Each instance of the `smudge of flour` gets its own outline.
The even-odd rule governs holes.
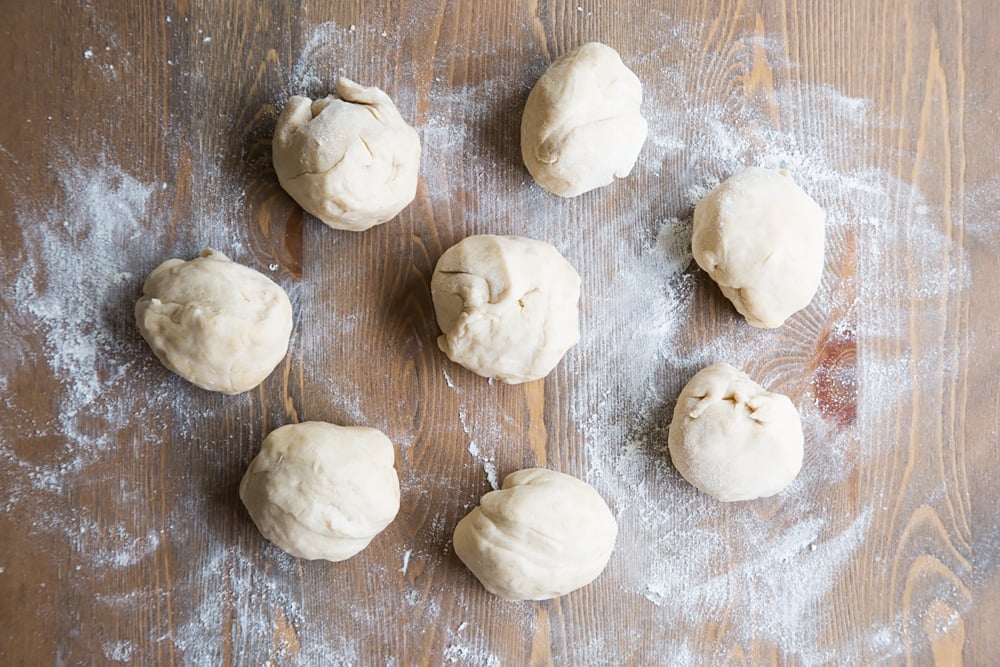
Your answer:
[[[499,480],[496,465],[492,457],[484,455],[480,450],[476,440],[470,440],[468,451],[470,455],[481,463],[491,488],[495,490],[499,488]]]
[[[129,662],[133,659],[136,649],[135,645],[131,642],[127,641],[115,641],[113,642],[105,642],[103,646],[104,657],[113,662]]]

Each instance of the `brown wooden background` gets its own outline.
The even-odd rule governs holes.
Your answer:
[[[641,192],[665,215],[684,214],[684,184],[645,176],[566,204],[539,195],[519,165],[516,137],[523,97],[548,61],[592,38],[616,46],[628,63],[656,48],[690,56],[724,53],[747,35],[776,34],[794,67],[736,62],[693,86],[711,86],[721,99],[786,82],[825,85],[873,103],[884,122],[856,147],[870,163],[920,188],[930,205],[945,212],[938,224],[954,251],[939,258],[942,274],[961,256],[973,287],[933,295],[935,318],[917,322],[904,294],[922,285],[905,283],[892,302],[866,304],[859,313],[881,311],[899,336],[855,341],[831,353],[849,367],[865,356],[909,354],[915,378],[922,358],[952,360],[896,401],[879,423],[859,424],[859,447],[872,454],[826,502],[850,515],[863,497],[881,497],[883,508],[843,578],[827,594],[826,644],[845,647],[830,663],[996,664],[1000,657],[998,434],[999,231],[995,205],[966,210],[967,197],[997,203],[1000,21],[990,0],[751,1],[633,3],[551,2],[121,2],[3,2],[0,23],[1,260],[8,280],[35,249],[20,229],[67,197],[61,170],[95,171],[112,162],[142,183],[163,183],[141,215],[142,235],[118,240],[107,259],[132,277],[117,287],[95,326],[107,327],[118,344],[109,352],[134,378],[106,385],[138,397],[135,417],[85,413],[73,421],[96,451],[80,471],[55,465],[58,485],[48,489],[9,456],[0,461],[6,494],[0,525],[0,662],[7,664],[378,664],[570,664],[796,664],[804,660],[776,641],[733,639],[723,618],[663,628],[656,607],[620,586],[629,565],[629,537],[623,534],[611,569],[592,586],[562,600],[511,607],[486,595],[449,551],[448,538],[456,521],[487,488],[482,465],[469,457],[458,400],[508,415],[494,461],[501,475],[527,465],[549,465],[580,475],[588,469],[567,397],[592,387],[561,368],[545,381],[517,387],[493,386],[451,364],[439,352],[427,284],[436,258],[452,243],[473,232],[518,232],[521,210],[493,211],[478,184],[484,169],[558,224],[586,225],[622,209]],[[418,199],[396,221],[359,235],[332,232],[306,216],[281,193],[270,167],[269,138],[279,103],[291,92],[323,92],[340,72],[386,89],[415,126],[458,127],[469,108],[439,94],[446,88],[483,93],[463,139],[488,146],[486,163],[446,164],[425,162]],[[372,420],[398,443],[404,494],[400,518],[362,555],[338,566],[285,559],[261,539],[239,505],[235,487],[264,434],[291,419],[351,421]],[[199,392],[160,370],[135,333],[130,312],[143,275],[167,256],[192,256],[210,242],[245,264],[272,272],[294,297],[297,329],[289,358],[262,387],[239,399]],[[3,314],[11,344],[4,354],[4,447],[40,469],[81,456],[53,424],[67,381],[44,363],[44,337],[8,284]],[[693,342],[737,321],[721,295],[701,276],[699,317],[689,325]],[[887,274],[908,280],[909,248],[886,248]],[[880,651],[850,641],[878,623],[891,629]],[[701,27],[697,46],[673,44],[670,21]],[[339,25],[336,45],[305,43],[325,20]],[[298,67],[309,50],[337,50],[322,66]],[[837,133],[839,116],[819,107],[808,114]],[[117,540],[116,525],[152,544],[147,554],[133,538]],[[519,85],[509,91],[485,85],[500,74]],[[583,244],[599,259],[603,240],[597,233]],[[911,211],[897,210],[887,224],[907,225]],[[964,216],[979,216],[976,234],[965,232]],[[667,382],[678,389],[689,369],[678,369]],[[103,553],[115,567],[96,567],[93,553]],[[858,269],[849,263],[840,268],[848,285]],[[403,549],[415,555],[403,574]]]

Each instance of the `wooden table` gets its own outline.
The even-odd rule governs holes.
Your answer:
[[[582,2],[130,3],[97,0],[75,3],[4,3],[0,140],[4,332],[0,435],[0,663],[11,665],[86,664],[312,665],[995,664],[1000,653],[998,418],[998,79],[1000,24],[991,2]],[[439,350],[428,285],[435,261],[448,246],[471,233],[519,233],[553,242],[583,276],[583,338],[549,378],[520,386],[492,384],[450,363]],[[400,516],[363,554],[339,564],[293,560],[262,539],[240,504],[236,486],[264,436],[277,425],[309,419],[376,426],[395,441],[403,494]],[[341,74],[384,88],[422,135],[423,157],[418,198],[396,220],[361,234],[332,231],[305,214],[280,190],[269,161],[276,112],[291,93],[327,94]],[[297,316],[289,357],[260,388],[234,398],[198,390],[160,367],[137,333],[131,312],[146,273],[168,256],[192,257],[207,244],[275,278],[291,295]],[[827,271],[817,300],[776,333],[750,329],[687,255],[692,204],[719,179],[748,164],[787,166],[828,211]],[[451,552],[450,532],[497,476],[536,464],[586,478],[610,501],[621,531],[609,569],[592,585],[555,601],[509,604],[488,595]],[[550,61],[588,39],[612,44],[644,83],[651,136],[631,177],[569,201],[535,187],[519,160],[519,118],[527,92]],[[670,466],[663,440],[677,392],[691,374],[710,361],[729,361],[797,401],[807,433],[805,468],[793,488],[771,499],[725,506],[691,489]]]

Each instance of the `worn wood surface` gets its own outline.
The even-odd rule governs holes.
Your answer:
[[[1000,22],[989,0],[754,1],[633,3],[547,2],[119,2],[3,2],[0,49],[0,200],[5,332],[0,515],[0,661],[4,664],[605,664],[995,664],[999,655],[1000,574],[998,331],[1000,325],[997,197]],[[472,432],[501,475],[533,464],[584,476],[590,465],[574,397],[614,401],[623,387],[599,387],[585,375],[610,349],[578,349],[545,381],[514,387],[490,384],[448,362],[438,350],[428,283],[442,251],[469,233],[527,233],[527,217],[581,229],[572,259],[582,271],[613,277],[622,267],[601,263],[606,243],[647,244],[657,218],[690,216],[682,160],[569,202],[541,195],[520,164],[517,137],[522,100],[548,62],[588,39],[614,45],[645,82],[648,105],[688,105],[687,97],[665,98],[647,54],[690,67],[689,91],[700,98],[757,100],[775,125],[848,133],[836,109],[795,106],[794,90],[824,86],[869,103],[876,120],[842,148],[844,170],[861,163],[899,180],[888,191],[919,189],[921,200],[898,196],[882,224],[906,228],[927,208],[943,251],[930,262],[941,275],[968,276],[927,293],[920,236],[896,235],[877,266],[863,266],[852,248],[870,238],[850,225],[828,270],[844,312],[806,311],[751,366],[800,401],[807,394],[830,406],[840,427],[856,433],[842,481],[814,490],[838,517],[875,507],[863,539],[817,604],[824,620],[811,653],[799,638],[742,632],[747,611],[734,601],[725,614],[668,616],[627,583],[641,574],[626,520],[611,568],[594,584],[560,600],[509,605],[487,595],[449,550],[450,530],[488,487],[482,462],[469,455]],[[396,441],[404,495],[399,517],[365,552],[344,564],[312,563],[285,558],[259,536],[237,499],[236,485],[264,435],[277,425],[305,419],[371,423]],[[333,232],[303,213],[279,188],[270,165],[270,135],[280,103],[292,93],[326,93],[339,73],[382,87],[439,151],[424,161],[418,199],[394,221],[361,234]],[[293,295],[297,322],[289,357],[261,387],[240,398],[195,390],[158,366],[133,327],[131,309],[145,274],[167,256],[192,256],[208,243],[278,280]],[[104,262],[127,276],[98,293],[75,295],[99,307],[69,329],[29,308],[31,288],[44,294],[58,272],[89,266],[70,254],[62,267],[24,230],[30,225],[73,226],[89,214],[69,190],[109,171],[151,186],[136,216],[142,232],[111,239]],[[865,386],[830,397],[829,373],[867,379],[863,365],[894,359],[912,384],[877,415],[856,403]],[[695,307],[678,340],[695,347],[742,323],[715,288],[692,267]],[[54,330],[90,336],[105,330],[96,351],[98,397],[74,395],[73,365],[53,364]],[[777,501],[763,501],[752,511],[777,525],[794,523]],[[693,369],[664,364],[660,380],[676,391]],[[591,318],[618,330],[604,345],[628,345],[630,322]],[[602,233],[604,221],[629,215],[640,197],[645,218]],[[656,487],[665,498],[692,492],[669,476]],[[733,508],[714,525],[723,541],[739,508]],[[861,281],[896,280],[898,289],[867,291]],[[856,335],[831,335],[833,321],[851,321]],[[745,48],[754,38],[771,40],[769,49]]]

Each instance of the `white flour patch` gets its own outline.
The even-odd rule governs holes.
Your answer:
[[[152,189],[114,167],[103,165],[92,171],[73,166],[59,175],[59,187],[66,200],[58,210],[34,220],[28,212],[18,212],[25,248],[33,253],[12,277],[14,302],[22,305],[44,332],[44,354],[54,376],[63,380],[66,394],[60,402],[59,420],[62,431],[86,438],[78,433],[80,416],[101,399],[105,383],[118,381],[130,366],[129,361],[120,358],[121,344],[104,320],[115,305],[114,301],[136,277],[114,262],[114,258],[136,243],[143,233],[142,227]],[[98,445],[105,440],[98,436]]]
[[[470,455],[482,464],[483,469],[491,488],[495,490],[499,488],[499,480],[496,465],[492,457],[484,455],[480,450],[479,446],[475,440],[470,440],[468,447],[468,451]]]
[[[67,508],[49,509],[47,502],[38,503],[39,494],[56,502],[83,469],[95,463],[115,445],[115,433],[128,424],[142,400],[138,396],[134,406],[124,390],[142,365],[134,362],[135,343],[121,328],[123,310],[130,310],[129,297],[139,279],[135,271],[147,254],[139,241],[153,188],[102,160],[95,168],[83,168],[70,158],[56,176],[60,198],[49,211],[17,210],[16,217],[22,236],[21,255],[3,267],[4,299],[13,328],[11,344],[3,354],[12,372],[4,380],[11,387],[23,387],[35,377],[47,377],[56,394],[51,410],[28,410],[16,393],[7,398],[0,453],[12,475],[5,489],[8,509],[33,495],[39,525],[49,515],[60,516]],[[15,191],[22,187],[15,169],[13,187],[19,201],[28,197]],[[38,445],[30,447],[14,445],[32,441]]]
[[[341,70],[332,55],[350,51],[350,40],[355,39],[350,28],[340,26],[334,22],[326,22],[313,27],[291,72],[291,81],[296,89],[293,93],[316,97],[320,97],[330,93],[332,85],[338,76],[346,76],[352,79],[352,73]]]
[[[129,527],[122,523],[117,523],[107,527],[102,527],[92,520],[86,518],[81,520],[76,534],[69,536],[76,552],[87,557],[89,567],[110,567],[121,568],[133,565],[152,555],[160,545],[160,539],[157,531],[149,531],[143,535],[136,535]]]
[[[443,654],[444,662],[448,664],[473,665],[480,667],[500,667],[503,663],[497,655],[484,648],[468,635],[472,634],[468,622],[463,622],[454,630],[448,629],[447,634],[448,640]]]
[[[173,632],[156,639],[161,642],[170,642],[179,653],[184,664],[207,665],[221,663],[223,647],[218,637],[224,632],[245,632],[249,628],[272,628],[278,615],[299,632],[306,631],[306,620],[302,614],[300,600],[293,592],[299,588],[291,584],[290,573],[281,571],[268,573],[261,570],[244,552],[242,547],[226,546],[218,539],[211,539],[209,553],[193,565],[193,576],[186,576],[177,582],[173,593],[193,602],[175,623]],[[337,656],[357,655],[357,646],[344,636]],[[278,646],[276,657],[281,663],[290,657],[289,647]],[[229,639],[238,645],[239,636],[231,635]],[[317,658],[314,652],[308,651],[309,658]]]
[[[91,581],[116,581],[108,573],[148,566],[167,540],[154,515],[135,511],[149,505],[149,487],[141,470],[160,456],[165,431],[182,440],[200,423],[212,416],[184,382],[166,372],[150,354],[134,325],[132,311],[144,274],[165,257],[150,239],[150,221],[163,188],[132,176],[106,156],[86,159],[62,153],[52,169],[56,197],[43,205],[34,204],[26,179],[16,167],[7,186],[20,208],[13,212],[22,237],[18,257],[2,266],[5,316],[11,324],[11,342],[3,352],[8,372],[3,381],[14,390],[5,397],[5,418],[0,426],[0,505],[32,535],[49,535],[55,544],[65,544],[72,570],[83,574],[70,578],[71,587]],[[113,592],[107,592],[127,619],[148,602],[162,602],[163,596],[145,592]],[[119,642],[103,646],[107,659],[129,661],[136,646]],[[54,393],[50,403],[32,402],[30,387],[38,379]],[[98,487],[101,491],[99,503],[87,501]]]
[[[411,558],[413,553],[413,549],[408,549],[404,551],[402,558],[402,566],[399,571],[405,576],[409,568]]]
[[[126,641],[115,641],[113,642],[105,642],[103,646],[103,650],[105,658],[114,662],[128,662],[132,660],[137,648],[132,642]]]

